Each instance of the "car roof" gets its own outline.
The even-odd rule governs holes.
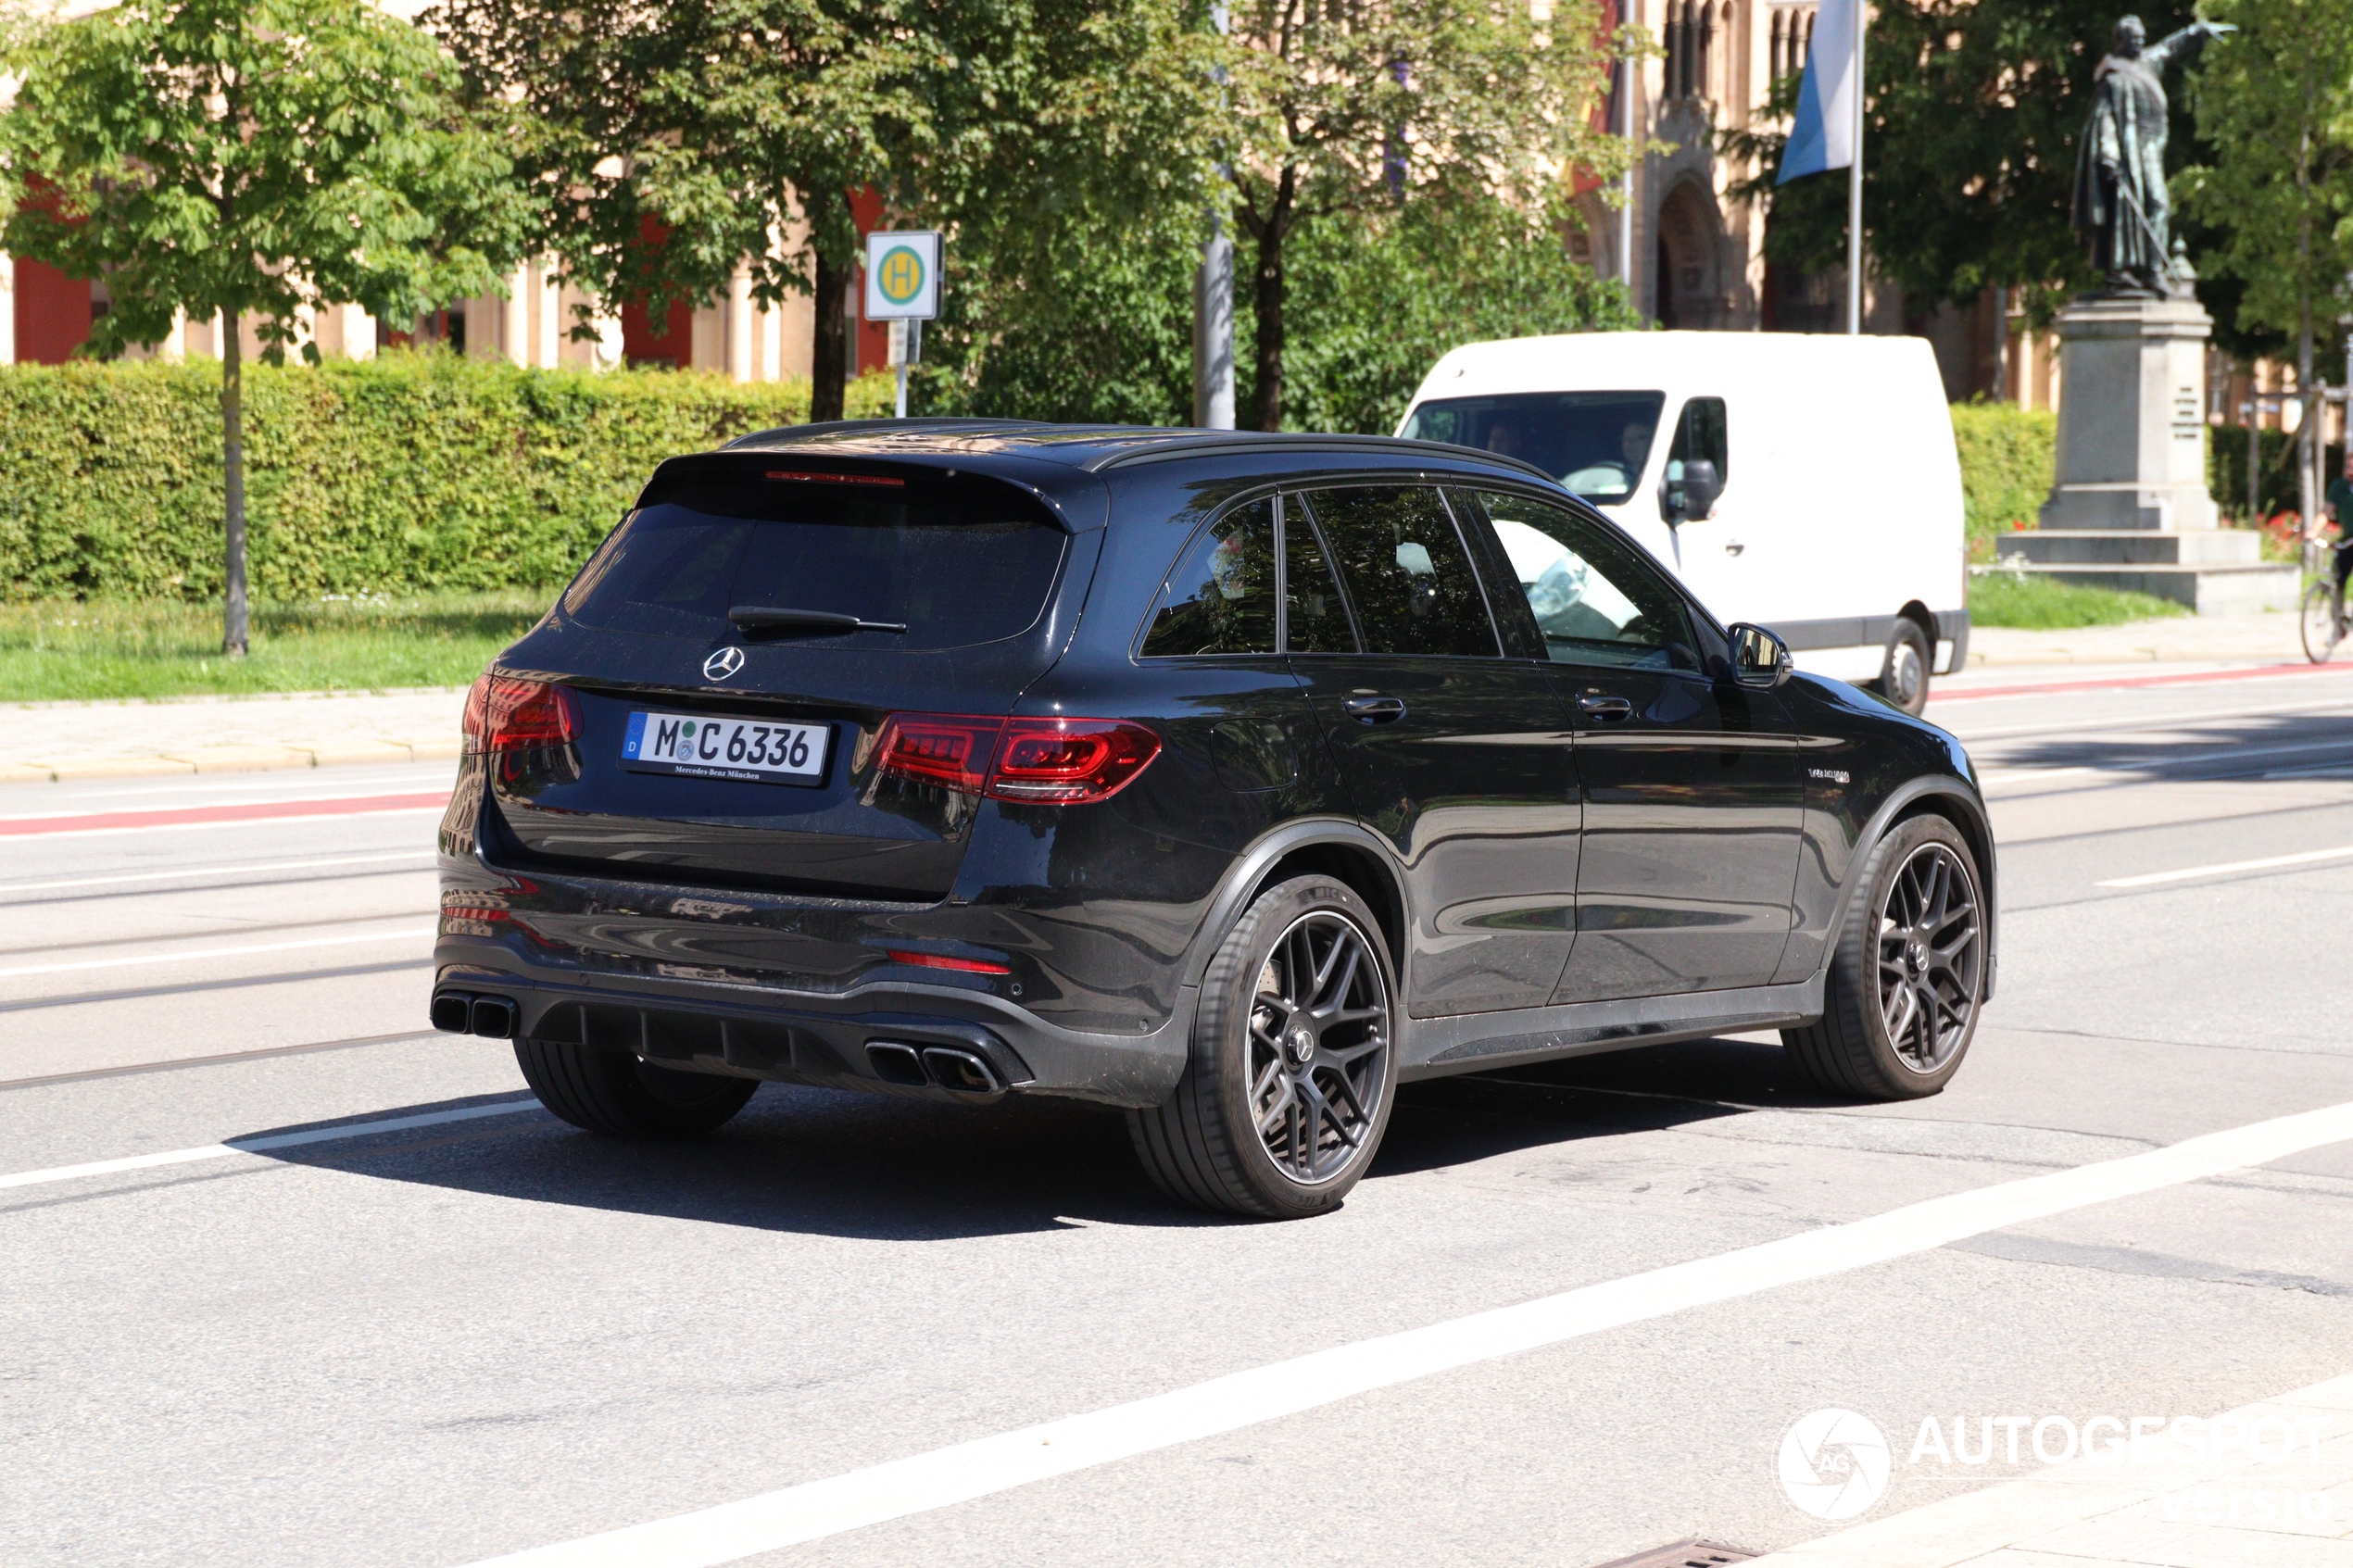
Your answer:
[[[1531,464],[1477,448],[1388,436],[1249,432],[984,419],[922,418],[833,421],[779,428],[746,435],[725,444],[722,451],[793,451],[875,458],[1000,454],[1046,459],[1093,471],[1189,458],[1283,452],[1301,456],[1360,454],[1400,458],[1418,454],[1453,462],[1471,461],[1533,478],[1555,489],[1555,479]]]

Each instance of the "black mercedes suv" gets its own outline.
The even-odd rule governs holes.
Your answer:
[[[432,1019],[439,1028],[508,1039],[545,1106],[582,1128],[644,1138],[709,1132],[769,1080],[983,1105],[1017,1094],[1070,1096],[1124,1107],[1144,1168],[1173,1198],[1248,1215],[1296,1217],[1334,1208],[1374,1158],[1401,1081],[1723,1033],[1778,1027],[1797,1067],[1828,1090],[1868,1098],[1932,1094],[1957,1071],[1994,979],[1993,842],[1969,759],[1952,736],[1850,686],[1797,673],[1769,631],[1720,625],[1642,550],[1538,470],[1484,452],[1403,440],[918,420],[796,427],[668,461],[544,620],[499,658],[471,695],[460,779],[439,836],[442,896]]]

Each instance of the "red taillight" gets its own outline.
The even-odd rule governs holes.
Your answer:
[[[579,731],[575,699],[565,688],[547,683],[486,673],[470,690],[462,722],[465,750],[472,753],[561,746],[573,742]]]
[[[977,795],[1024,803],[1078,804],[1105,799],[1131,782],[1156,755],[1161,742],[1151,731],[1133,723],[1108,720],[1029,718],[1005,720],[964,715],[894,714],[884,724],[876,747],[878,771]]]
[[[966,794],[982,794],[1004,721],[982,717],[926,714],[896,714],[888,716],[878,737],[876,755],[878,771],[948,787]]]
[[[1084,803],[1106,798],[1131,782],[1156,755],[1161,744],[1156,734],[1141,726],[1119,721],[1076,719],[1033,720],[1009,720],[998,761],[986,793],[1002,799],[1060,803]]]
[[[1012,972],[1010,966],[1000,963],[926,953],[913,950],[886,949],[887,956],[895,963],[961,972],[993,975],[1009,975]]]

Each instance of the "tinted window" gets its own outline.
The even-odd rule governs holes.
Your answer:
[[[1691,625],[1684,601],[1636,548],[1604,528],[1557,507],[1506,493],[1479,493],[1478,499],[1515,571],[1554,661],[1667,669],[1698,669]]]
[[[876,647],[938,648],[988,642],[1017,634],[1037,620],[1052,587],[1066,537],[1027,497],[990,480],[916,476],[901,481],[843,483],[759,475],[686,479],[653,491],[598,552],[564,596],[565,611],[589,627],[705,640],[734,634],[726,613],[741,606],[824,610],[908,627],[905,634],[868,632],[804,640]]]
[[[1529,462],[1560,481],[1565,487],[1592,502],[1613,505],[1626,500],[1639,483],[1652,447],[1666,397],[1660,391],[1520,394],[1425,402],[1409,418],[1403,435],[1473,446]]]
[[[1500,652],[1477,577],[1437,490],[1420,486],[1370,486],[1312,492],[1306,497],[1350,598],[1365,651],[1378,653],[1495,657]]]
[[[1276,589],[1274,506],[1270,498],[1238,508],[1196,535],[1178,562],[1156,608],[1141,652],[1146,657],[1227,654],[1273,653],[1276,648]]]
[[[1284,529],[1286,565],[1286,646],[1290,651],[1302,653],[1354,653],[1358,646],[1326,556],[1304,508],[1293,497],[1285,508]]]
[[[1683,479],[1683,465],[1692,459],[1713,462],[1719,483],[1729,478],[1728,417],[1724,399],[1705,397],[1687,399],[1678,419],[1663,476],[1668,483]]]

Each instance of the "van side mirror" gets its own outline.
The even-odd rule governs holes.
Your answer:
[[[1749,623],[1737,623],[1730,629],[1734,678],[1741,685],[1770,689],[1786,683],[1793,670],[1793,660],[1787,644],[1772,631]]]
[[[1662,482],[1662,508],[1669,522],[1707,520],[1724,486],[1716,463],[1710,459],[1687,459],[1680,464],[1680,476]]]

